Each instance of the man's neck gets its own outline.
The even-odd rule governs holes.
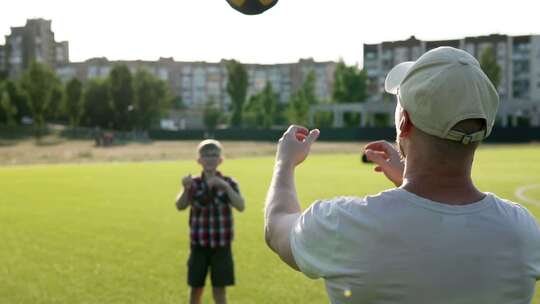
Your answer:
[[[461,166],[443,166],[439,164],[435,164],[425,161],[416,161],[412,160],[406,162],[404,177],[402,188],[421,197],[434,201],[450,205],[464,205],[480,201],[485,197],[485,194],[479,191],[475,186],[471,178],[471,169],[470,165]]]

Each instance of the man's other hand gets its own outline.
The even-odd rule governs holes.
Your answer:
[[[387,178],[391,181],[398,187],[402,184],[403,180],[404,164],[398,151],[395,146],[386,141],[376,141],[367,144],[365,147],[365,154],[367,159],[378,165],[373,169],[377,172],[383,172]]]

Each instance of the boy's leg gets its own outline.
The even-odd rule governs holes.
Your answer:
[[[226,288],[224,287],[213,287],[212,292],[213,290],[213,294],[214,302],[217,304],[225,304],[227,303],[226,298]]]
[[[210,265],[210,249],[196,246],[192,246],[188,263],[188,284],[191,288],[190,297],[190,304],[200,304],[202,295],[204,289],[205,281],[208,269]]]
[[[210,259],[211,275],[211,279],[213,288],[213,294],[215,303],[218,304],[226,303],[226,291],[224,287],[234,285],[235,281],[234,272],[234,265],[232,255],[232,251],[230,246],[226,246],[224,247],[219,247],[215,248],[213,253]]]
[[[192,287],[191,289],[189,303],[192,304],[199,304],[203,303],[201,301],[204,288],[205,287]]]

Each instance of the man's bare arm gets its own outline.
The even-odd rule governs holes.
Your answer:
[[[310,132],[305,128],[298,126],[290,126],[279,142],[276,157],[276,161],[272,181],[268,191],[265,207],[265,239],[269,247],[280,256],[282,260],[295,270],[299,270],[294,258],[290,245],[290,234],[296,221],[301,214],[301,210],[297,195],[294,179],[294,168],[299,164],[304,161],[308,154],[312,143],[316,140],[319,134],[319,130],[313,130]]]
[[[271,249],[279,255],[282,260],[295,270],[299,270],[297,265],[294,259],[290,245],[290,232],[293,228],[294,223],[301,214],[301,208],[298,200],[294,182],[294,168],[280,164],[276,164],[271,184],[268,191],[265,207],[265,238],[266,242]]]

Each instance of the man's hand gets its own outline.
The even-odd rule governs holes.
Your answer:
[[[304,127],[295,125],[291,125],[279,140],[276,156],[276,163],[282,165],[289,165],[294,167],[304,161],[309,153],[311,145],[318,137],[320,132],[317,128],[310,131]]]
[[[395,146],[386,141],[376,141],[370,143],[365,146],[365,154],[369,160],[377,165],[374,170],[377,172],[383,172],[387,178],[391,181],[398,187],[403,183],[404,164],[399,153]]]
[[[182,184],[185,190],[190,190],[191,188],[192,182],[193,182],[191,174],[190,174],[186,176],[182,179]]]

